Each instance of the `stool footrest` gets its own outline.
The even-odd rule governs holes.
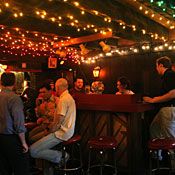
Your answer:
[[[153,172],[164,170],[168,170],[171,171],[171,169],[167,167],[162,167],[158,168],[155,168],[150,171]]]
[[[104,168],[109,168],[115,172],[115,167],[112,165],[107,164],[103,164],[103,165],[98,164],[96,165],[92,165],[87,171],[88,174],[92,169],[97,168],[101,168],[106,169]],[[99,171],[99,170],[98,169],[98,171]],[[116,175],[116,174],[115,173],[115,175]]]
[[[72,171],[76,171],[82,169],[81,161],[77,159],[69,159],[67,163],[66,162],[66,166],[65,168],[63,164],[63,167],[59,167],[58,170],[61,171],[66,171],[64,172]],[[78,165],[76,166],[74,168],[74,165]],[[57,170],[57,167],[56,168]]]

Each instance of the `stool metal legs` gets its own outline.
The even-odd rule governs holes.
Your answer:
[[[113,148],[114,152],[114,168],[115,174],[113,175],[117,175],[117,162],[116,158],[117,160],[116,153],[116,148]]]
[[[100,155],[100,166],[99,164],[97,165],[91,165],[91,155],[92,149],[90,146],[89,150],[88,159],[88,164],[87,175],[90,175],[90,172],[91,168],[95,167],[99,167],[100,169],[100,175],[105,175],[103,172],[104,167],[106,166],[110,167],[114,169],[114,171],[113,175],[117,175],[117,171],[116,160],[116,148],[113,148],[114,153],[113,156],[114,154],[113,160],[114,158],[114,162],[113,165],[105,165],[104,162],[104,150],[99,150],[101,151],[97,150],[93,150],[97,152],[98,151]]]
[[[159,150],[150,150],[149,163],[149,175],[151,175],[155,174],[155,170],[156,171],[160,172],[160,170],[169,170],[169,175],[173,174],[174,171],[175,173],[175,156],[174,151],[171,151],[167,150],[167,154],[169,159],[170,165],[170,167],[160,167],[160,161],[162,160],[159,160],[159,156],[160,156],[158,153]],[[157,160],[156,161],[156,166],[154,169],[152,163],[153,159]]]
[[[72,173],[80,170],[81,168],[81,174],[83,174],[83,168],[82,170],[83,166],[82,159],[82,154],[81,147],[80,143],[75,143],[74,145],[70,145],[72,146],[71,149],[71,155],[73,155],[74,151],[73,153],[74,146],[77,146],[78,149],[77,149],[79,152],[79,160],[77,159],[71,159],[70,157],[70,161],[76,161],[78,162],[78,166],[74,167],[70,167],[67,165],[66,158],[66,147],[68,146],[64,146],[62,147],[63,163],[63,168],[61,168],[58,170],[62,172],[63,174],[64,172],[64,175],[70,174],[70,172]]]

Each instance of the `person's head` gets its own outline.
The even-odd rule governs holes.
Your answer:
[[[52,91],[56,88],[55,87],[54,81],[51,81],[50,84]]]
[[[63,78],[59,78],[56,82],[55,84],[56,94],[58,96],[60,96],[64,91],[68,89],[68,81],[67,80]]]
[[[2,72],[1,79],[1,85],[5,87],[11,87],[9,86],[13,87],[15,85],[16,77],[15,79],[15,74],[13,73],[8,72],[4,72],[3,74]]]
[[[83,87],[84,83],[82,78],[81,77],[77,77],[75,80],[74,84],[74,88],[78,91],[80,91]]]
[[[124,90],[129,90],[130,88],[130,81],[125,77],[120,77],[117,81],[117,88],[119,91],[120,92]]]
[[[172,65],[171,59],[169,57],[165,56],[164,57],[158,58],[156,61],[156,69],[158,73],[158,74],[163,75],[164,73],[167,69],[171,69]]]
[[[52,94],[52,90],[49,82],[45,82],[40,86],[39,91],[39,97],[41,97],[45,100],[49,99],[50,98]]]
[[[47,81],[46,79],[44,83],[49,84],[50,84],[51,90],[54,90],[55,85],[53,80],[51,79],[47,79]]]

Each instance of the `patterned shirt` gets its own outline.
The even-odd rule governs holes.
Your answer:
[[[42,101],[44,102],[42,103],[37,107],[36,112],[38,117],[41,118],[39,117],[46,119],[44,122],[45,123],[51,123],[53,120],[56,107],[56,106],[58,102],[58,97],[57,97],[53,95],[46,101]]]

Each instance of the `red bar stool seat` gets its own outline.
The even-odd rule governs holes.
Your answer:
[[[173,151],[175,150],[175,139],[173,138],[157,138],[155,139],[149,140],[148,144],[148,148],[150,153],[149,160],[149,174],[152,175],[155,171],[159,171],[164,169],[169,170],[169,174],[173,173],[174,169],[173,171],[172,163],[174,161],[175,156]],[[160,156],[158,152],[162,150],[167,153],[168,159],[169,157],[170,165],[172,166],[166,167],[160,167],[160,160],[161,162]],[[153,160],[156,160],[156,164],[155,168],[153,168],[152,163]],[[162,156],[161,158],[163,158]]]
[[[80,142],[81,140],[81,136],[79,135],[74,135],[73,137],[66,141],[62,142],[61,147],[62,154],[63,156],[63,165],[60,167],[56,167],[55,170],[56,174],[58,173],[59,175],[63,174],[65,175],[73,173],[80,174],[84,173],[83,172],[82,159],[82,154]],[[70,158],[67,162],[66,159],[66,151],[70,156]],[[77,156],[76,158],[73,156],[78,155],[79,155],[77,159]]]
[[[37,126],[37,123],[35,122],[28,122],[23,125],[25,126],[27,130],[30,130]]]
[[[104,174],[103,171],[103,170],[105,167],[109,167],[113,169],[114,170],[113,175],[117,175],[116,158],[117,141],[116,141],[114,137],[106,136],[98,136],[100,137],[96,137],[89,139],[88,144],[89,152],[88,165],[87,174],[89,175],[91,170],[96,167],[100,168],[100,175]],[[104,163],[105,153],[110,150],[113,151],[113,165],[105,164]],[[100,163],[91,165],[91,153],[93,150],[96,154],[100,155]]]

